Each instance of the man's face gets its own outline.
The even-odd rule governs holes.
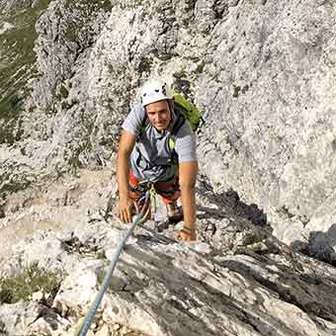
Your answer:
[[[161,101],[155,102],[147,105],[146,108],[148,118],[150,122],[158,131],[162,131],[168,128],[171,120],[171,115],[168,102],[167,100],[163,100]]]

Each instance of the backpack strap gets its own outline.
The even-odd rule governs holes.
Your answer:
[[[171,131],[171,135],[172,135],[176,136],[181,127],[183,126],[186,120],[186,119],[182,112],[181,112],[177,109],[175,109],[176,113],[174,114],[178,117],[177,118],[175,122]]]
[[[177,109],[175,109],[175,114],[177,118],[170,133],[170,136],[168,137],[167,146],[171,154],[171,159],[173,164],[178,164],[178,155],[176,151],[175,152],[176,138],[177,134],[186,121],[186,119],[183,113]]]
[[[147,126],[148,126],[148,119],[146,111],[145,114],[141,122],[140,128],[139,129],[139,133],[137,138],[137,142],[141,136],[145,131]]]
[[[186,120],[185,116],[184,115],[179,109],[179,107],[175,105],[175,114],[177,118],[171,130],[170,135],[168,142],[169,149],[172,151],[175,147],[175,141],[177,134],[181,128],[184,124]]]

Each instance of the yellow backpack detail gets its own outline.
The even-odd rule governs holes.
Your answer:
[[[191,127],[194,132],[197,130],[201,123],[201,122],[204,123],[201,112],[197,107],[184,97],[184,95],[174,90],[172,95],[173,97],[174,103],[178,105],[180,107],[183,114],[186,120],[190,123]]]

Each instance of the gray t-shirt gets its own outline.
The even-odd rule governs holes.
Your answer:
[[[136,177],[141,180],[148,180],[153,182],[160,181],[165,181],[170,179],[177,174],[177,164],[172,155],[172,151],[169,145],[169,138],[175,139],[175,145],[174,150],[177,155],[178,163],[182,162],[197,161],[196,152],[196,146],[195,135],[190,126],[189,122],[185,121],[175,134],[171,135],[170,131],[166,130],[161,133],[156,130],[147,120],[145,129],[143,129],[143,122],[146,117],[145,109],[140,105],[134,106],[122,125],[123,129],[135,135],[138,139],[132,152],[130,158],[130,162],[131,168]],[[172,128],[177,120],[175,113],[172,116]]]

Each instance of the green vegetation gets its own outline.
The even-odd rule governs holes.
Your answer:
[[[112,6],[111,0],[67,0],[65,4],[66,9],[67,8],[71,6],[74,6],[79,7],[84,6],[88,9],[96,9],[101,8],[107,11],[111,10]]]
[[[120,3],[119,4],[122,10],[123,9],[133,9],[141,5],[145,5],[144,4],[146,0],[136,0],[132,1],[126,4]],[[114,1],[117,2],[119,1]]]
[[[0,303],[15,303],[19,301],[19,300],[28,301],[31,299],[31,295],[35,292],[40,291],[45,294],[50,293],[55,295],[59,287],[61,279],[60,273],[54,273],[50,271],[43,268],[38,267],[38,263],[34,263],[24,269],[20,274],[10,277],[0,279]]]
[[[38,18],[45,10],[51,0],[39,0],[37,7],[13,11],[1,17],[0,22],[0,27],[6,22],[14,26],[0,35],[1,56],[0,67],[1,71],[0,84],[0,118],[6,122],[0,124],[0,143],[12,143],[20,137],[21,133],[17,131],[15,135],[11,134],[11,130],[19,125],[16,122],[22,108],[22,103],[29,92],[26,86],[28,80],[36,75],[35,61],[36,57],[35,53],[33,49],[37,34],[35,30],[35,25]]]
[[[81,26],[80,26],[75,23],[72,23],[68,25],[66,30],[65,33],[65,38],[69,41],[76,41],[77,38],[80,30],[81,28]]]
[[[1,187],[0,192],[0,196],[2,196],[9,193],[13,193],[27,188],[32,182],[33,181],[29,180],[23,176],[12,174],[12,171],[15,171],[16,167],[15,166],[11,167],[10,165],[0,176],[0,183]]]
[[[69,93],[68,89],[62,84],[59,90],[60,92],[60,97],[58,98],[62,99],[66,99],[68,97]]]
[[[20,139],[22,135],[21,122],[22,124],[20,117],[16,118],[18,119],[11,118],[13,119],[5,119],[2,124],[0,119],[0,143],[7,143],[12,144]]]
[[[81,153],[88,151],[92,148],[92,145],[89,139],[84,140],[84,138],[82,141],[75,145],[77,146],[72,148],[69,152],[69,156],[64,158],[67,160],[67,161],[73,172],[73,174],[77,174],[78,170],[82,167],[82,163],[80,162],[80,158],[79,158]]]
[[[1,73],[0,80],[0,143],[7,143],[12,144],[20,139],[22,135],[19,121],[25,99],[29,93],[28,83],[30,79],[38,76],[36,65],[36,55],[34,51],[34,43],[38,36],[35,27],[37,21],[40,16],[47,8],[51,0],[39,0],[34,8],[29,7],[22,9],[15,9],[1,16],[0,21],[0,30],[6,25],[10,27],[0,35],[0,56],[1,54],[0,69]],[[64,36],[69,40],[72,41],[78,40],[78,37],[85,24],[87,20],[91,20],[93,15],[99,10],[110,11],[112,7],[111,0],[66,0],[65,8],[71,11],[72,9],[80,10],[81,14],[76,22],[70,22]],[[68,94],[67,89],[62,86],[59,99],[66,99]],[[59,12],[60,16],[64,15]]]
[[[150,73],[153,63],[153,59],[148,57],[143,57],[139,65],[139,71],[141,74],[144,73]]]
[[[205,66],[205,62],[202,60],[197,66],[195,70],[195,73],[197,73],[201,74],[203,71]]]
[[[234,87],[233,97],[236,98],[238,97],[241,90],[241,87],[239,86],[233,85]]]
[[[0,30],[7,26],[7,30],[0,33],[0,69],[1,73],[0,80],[0,144],[5,143],[12,144],[21,139],[23,132],[21,125],[20,117],[25,99],[29,94],[29,86],[27,85],[31,79],[39,76],[36,65],[36,55],[34,51],[34,45],[38,35],[35,29],[36,23],[41,14],[45,12],[51,0],[39,0],[34,8],[29,7],[20,9],[16,8],[9,12],[2,15],[0,19]],[[82,30],[91,29],[87,21],[92,19],[99,10],[110,11],[112,8],[112,1],[108,0],[67,0],[65,4],[65,9],[70,12],[74,10],[80,11],[81,15],[76,14],[74,21],[68,22],[68,26],[65,32],[65,38],[70,41],[76,41],[81,43],[86,34],[81,37],[80,34]],[[59,93],[56,97],[58,103],[68,98],[68,87],[61,86]],[[66,108],[73,105],[77,102],[67,102],[62,105]],[[51,106],[46,112],[53,114],[55,107]],[[59,10],[57,15],[64,16]]]

